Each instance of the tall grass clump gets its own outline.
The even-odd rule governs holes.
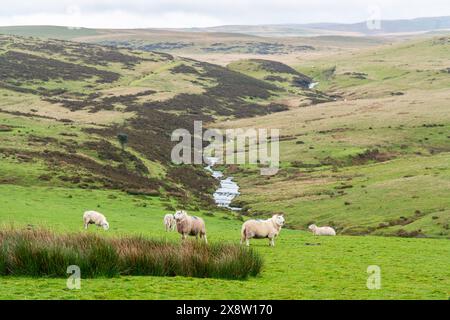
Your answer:
[[[5,229],[0,231],[0,275],[7,275],[39,277],[43,276],[54,277],[67,277],[67,266],[76,265],[80,267],[82,277],[86,278],[101,277],[112,277],[120,275],[185,276],[207,278],[242,279],[259,274],[263,263],[261,257],[253,250],[236,245],[222,244],[207,244],[190,241],[181,244],[158,240],[152,240],[141,237],[125,237],[117,238],[103,237],[88,233],[57,234],[41,229],[26,230]]]

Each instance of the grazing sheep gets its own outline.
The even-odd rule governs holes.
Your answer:
[[[204,239],[205,243],[207,243],[206,229],[204,221],[200,218],[195,216],[190,216],[184,211],[177,211],[174,216],[176,222],[177,230],[182,236],[182,240],[186,239],[187,235],[194,236],[198,239],[199,236]]]
[[[84,226],[85,229],[87,229],[89,224],[94,224],[98,226],[98,227],[102,226],[104,230],[109,230],[109,224],[106,219],[106,217],[102,214],[98,212],[94,211],[86,211],[83,216]]]
[[[176,226],[176,222],[173,214],[167,214],[164,216],[164,220],[163,220],[166,232],[169,231],[174,231]]]
[[[307,228],[312,231],[313,235],[324,236],[335,236],[336,234],[335,230],[331,227],[327,226],[322,227],[318,227],[314,224],[311,225]]]
[[[277,237],[280,232],[281,228],[285,222],[284,216],[276,214],[269,219],[265,220],[249,220],[245,222],[242,226],[241,233],[241,245],[245,241],[247,246],[249,246],[249,239],[253,238],[258,239],[267,238],[270,240],[269,243],[270,246],[274,246],[274,238]]]

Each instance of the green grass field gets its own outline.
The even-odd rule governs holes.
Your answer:
[[[268,240],[253,240],[252,245],[265,259],[262,275],[245,281],[188,278],[182,277],[129,277],[82,279],[80,291],[66,289],[66,279],[14,277],[0,277],[0,299],[448,299],[450,292],[450,241],[434,239],[410,239],[368,236],[364,237],[340,236],[332,238],[317,238],[306,232],[283,229],[275,247],[268,247]],[[35,187],[31,188],[8,185],[1,185],[0,190],[1,207],[0,218],[4,225],[20,227],[28,225],[41,226],[60,232],[82,231],[82,211],[88,209],[95,209],[105,213],[110,220],[111,228],[108,232],[91,227],[87,232],[98,233],[107,236],[137,234],[147,237],[180,241],[178,233],[165,233],[162,223],[162,217],[166,211],[159,199],[148,197],[135,197],[111,191],[90,191],[65,188]],[[205,219],[210,242],[238,243],[241,222],[217,211],[213,218],[200,213]],[[368,276],[366,268],[370,265],[378,265],[381,269],[381,290],[369,290],[366,286]]]

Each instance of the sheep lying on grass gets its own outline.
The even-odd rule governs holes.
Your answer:
[[[249,220],[245,222],[242,226],[241,233],[241,245],[245,241],[247,246],[249,246],[249,239],[254,238],[259,239],[263,238],[267,238],[270,240],[269,245],[274,247],[274,238],[277,237],[281,229],[285,222],[283,215],[276,214],[269,219],[265,220]]]
[[[109,224],[106,219],[106,217],[102,214],[98,212],[94,211],[86,211],[83,216],[84,226],[85,229],[87,229],[89,224],[94,224],[98,226],[96,227],[103,227],[104,231],[109,229]]]
[[[336,234],[335,230],[331,227],[327,226],[322,227],[318,227],[314,224],[311,225],[307,228],[312,231],[313,235],[324,236],[335,236]]]
[[[176,226],[176,222],[173,214],[166,214],[163,221],[165,228],[166,232],[169,231],[174,231]]]
[[[207,240],[205,222],[201,218],[194,216],[190,216],[184,211],[177,211],[174,216],[176,222],[177,230],[182,236],[182,240],[186,239],[187,235],[194,236],[198,239],[199,236],[204,239],[205,243],[207,243]]]

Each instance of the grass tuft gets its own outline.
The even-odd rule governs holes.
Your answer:
[[[250,276],[255,276],[260,273],[263,263],[261,258],[253,250],[235,245],[223,244],[212,244],[208,245],[191,241],[179,244],[158,240],[152,240],[141,237],[108,238],[86,233],[57,234],[41,229],[2,229],[0,233],[0,275],[6,275],[40,277],[67,277],[67,266],[76,265],[80,267],[82,277],[86,278],[105,277],[112,277],[121,275],[184,276],[204,278],[245,279]]]

